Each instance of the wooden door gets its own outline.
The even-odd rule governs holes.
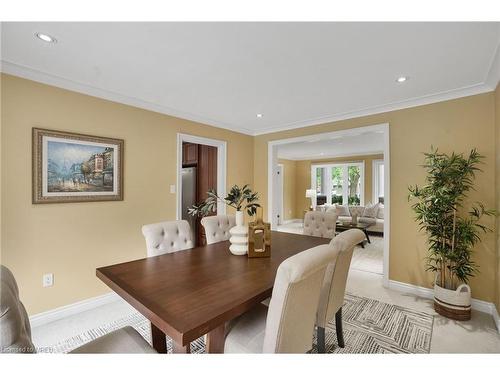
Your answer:
[[[192,166],[198,163],[198,149],[199,145],[197,144],[190,143],[184,142],[182,146],[183,146],[183,154],[182,156],[183,160],[182,162],[183,166]]]
[[[198,145],[197,181],[197,201],[200,202],[207,198],[207,192],[212,189],[217,190],[217,147],[204,145]],[[205,234],[202,226],[198,222],[197,239],[198,245],[205,245]],[[215,215],[216,213],[211,214]]]

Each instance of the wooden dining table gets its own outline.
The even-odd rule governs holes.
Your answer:
[[[224,353],[225,323],[248,311],[271,295],[278,266],[287,258],[309,248],[328,243],[331,239],[272,231],[271,239],[271,257],[263,258],[254,258],[232,255],[229,250],[230,242],[226,241],[176,252],[98,268],[96,272],[98,278],[130,304],[151,322],[152,342],[155,349],[161,353],[167,353],[166,334],[173,340],[173,353],[190,353],[190,342],[206,334],[206,353]]]

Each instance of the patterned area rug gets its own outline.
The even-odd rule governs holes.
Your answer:
[[[343,310],[343,317],[345,348],[339,348],[337,344],[334,321],[330,323],[326,330],[327,353],[429,353],[432,333],[433,319],[432,315],[366,298],[352,295],[346,294]],[[135,313],[109,324],[88,331],[59,343],[52,348],[54,353],[66,353],[92,340],[122,327],[129,325],[136,329],[151,344],[150,322],[139,313]],[[191,353],[204,353],[205,348],[203,336],[191,344]],[[172,353],[172,340],[167,337],[168,352]],[[316,352],[316,345],[311,352]]]
[[[367,298],[346,294],[344,305],[342,310],[345,347],[340,349],[337,344],[334,321],[330,322],[326,330],[326,348],[328,353],[349,353],[353,354],[374,353],[430,353],[433,322],[433,315]],[[311,352],[316,352],[316,345]]]

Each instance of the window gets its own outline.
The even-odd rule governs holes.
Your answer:
[[[312,166],[311,173],[312,185],[315,186],[318,196],[324,196],[326,203],[332,204],[336,203],[340,204],[359,205],[364,204],[364,163],[351,163],[341,163],[317,165]]]
[[[324,180],[323,175],[323,169],[318,168],[317,170],[316,168],[316,182],[315,187],[316,185],[316,191],[319,196],[320,193],[321,195],[324,190],[322,185]]]
[[[347,165],[348,177],[348,205],[360,205],[361,201],[361,167],[358,165]]]
[[[331,172],[332,190],[331,195],[332,199],[331,204],[335,203],[342,204],[343,202],[343,167],[339,166],[334,166],[336,167],[331,167]]]
[[[384,160],[374,160],[373,163],[373,202],[377,202],[384,203]]]

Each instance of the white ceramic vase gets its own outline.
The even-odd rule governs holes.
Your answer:
[[[229,240],[231,244],[229,248],[232,254],[237,255],[246,255],[248,250],[248,227],[244,223],[244,213],[241,211],[237,211],[235,216],[236,226],[232,227],[229,232],[230,232],[231,236]]]

